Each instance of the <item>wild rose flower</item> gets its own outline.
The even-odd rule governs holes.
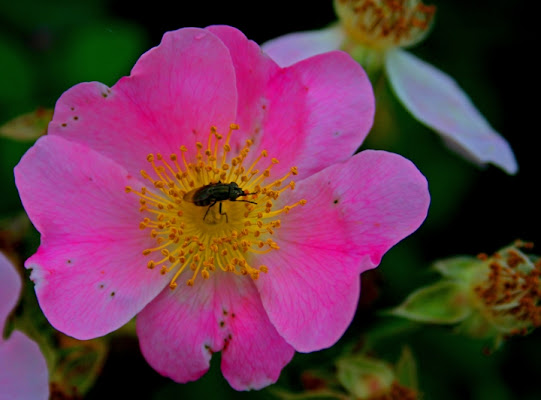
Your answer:
[[[130,75],[109,88],[99,83],[82,83],[65,92],[58,101],[48,133],[29,150],[15,170],[16,181],[24,207],[41,235],[41,247],[27,262],[42,311],[54,327],[81,340],[108,334],[137,315],[136,327],[143,355],[158,372],[180,383],[197,379],[207,371],[212,353],[222,351],[222,374],[236,390],[260,388],[276,381],[295,351],[309,352],[331,346],[341,337],[354,315],[359,295],[359,273],[377,266],[386,250],[417,229],[426,216],[429,199],[426,180],[412,163],[398,155],[371,150],[350,157],[371,127],[375,105],[370,84],[361,67],[343,52],[329,52],[282,69],[239,31],[228,26],[214,26],[203,29],[187,28],[165,34],[161,44],[140,57]]]
[[[507,141],[493,129],[452,77],[403,49],[411,46],[424,39],[431,26],[436,7],[424,5],[420,0],[334,0],[334,6],[340,22],[322,30],[292,33],[272,40],[262,45],[263,50],[282,66],[287,66],[314,55],[337,49],[345,50],[361,63],[369,73],[383,68],[396,95],[408,111],[419,121],[439,133],[447,144],[466,158],[478,164],[491,163],[514,175],[518,169],[514,155]]]
[[[8,315],[17,304],[22,285],[21,280],[14,267],[4,254],[0,252],[0,375],[0,399],[5,400],[31,400],[48,399],[49,393],[47,365],[38,345],[23,333],[15,330],[7,338],[3,336]]]

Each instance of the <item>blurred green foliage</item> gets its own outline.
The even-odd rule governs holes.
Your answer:
[[[540,246],[538,201],[529,190],[538,180],[535,139],[534,106],[527,98],[532,74],[529,60],[535,35],[529,31],[534,25],[523,1],[511,2],[482,0],[474,3],[440,0],[433,2],[438,8],[434,29],[426,41],[412,51],[456,78],[491,124],[508,139],[516,153],[521,170],[518,176],[511,177],[492,167],[483,171],[447,150],[435,134],[412,119],[394,97],[383,81],[375,83],[378,111],[375,127],[362,147],[391,150],[411,159],[428,178],[432,199],[429,217],[421,229],[389,252],[377,270],[362,276],[363,292],[357,315],[341,341],[333,348],[310,354],[298,354],[284,370],[276,387],[302,392],[301,372],[316,366],[332,368],[336,359],[356,346],[369,346],[373,354],[390,362],[397,360],[406,344],[417,362],[418,384],[424,400],[447,400],[462,399],[489,400],[539,399],[541,395],[537,380],[541,367],[541,342],[539,332],[512,340],[494,354],[485,354],[483,342],[455,335],[447,328],[400,322],[377,311],[399,304],[412,291],[434,279],[434,272],[428,268],[436,259],[462,254],[473,255],[479,252],[491,252],[518,238],[536,241]],[[127,75],[137,58],[151,46],[157,45],[163,32],[185,26],[204,26],[217,23],[232,24],[258,43],[295,30],[317,29],[334,20],[331,1],[299,2],[295,5],[285,1],[266,3],[264,15],[247,4],[227,2],[203,2],[199,5],[144,3],[99,0],[90,2],[21,0],[0,2],[0,126],[14,118],[42,107],[51,108],[62,92],[78,82],[96,80],[112,86],[121,76]],[[238,393],[232,390],[222,377],[219,368],[219,355],[214,356],[209,373],[197,382],[180,385],[160,376],[147,365],[139,352],[136,338],[124,332],[112,337],[109,356],[95,384],[86,397],[90,399],[116,398],[173,399],[273,399],[273,387],[259,392]],[[22,209],[14,183],[13,168],[32,143],[0,136],[0,178],[2,185],[0,200],[0,221],[20,215]],[[31,227],[24,240],[8,245],[23,260],[35,251],[39,242],[37,233]],[[8,246],[4,234],[0,243],[4,249]]]

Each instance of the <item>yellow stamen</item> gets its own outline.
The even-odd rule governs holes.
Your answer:
[[[279,244],[272,238],[281,225],[279,217],[297,206],[306,204],[304,199],[274,210],[281,193],[288,189],[292,190],[295,186],[290,177],[298,174],[295,166],[279,179],[269,181],[271,168],[279,162],[273,157],[269,165],[260,172],[256,165],[269,155],[264,149],[248,168],[243,165],[254,142],[249,139],[237,155],[232,155],[230,142],[233,132],[240,128],[235,124],[231,124],[227,135],[221,135],[215,127],[211,127],[205,151],[201,142],[197,142],[192,152],[185,146],[180,147],[180,159],[175,153],[165,157],[160,154],[148,154],[147,159],[152,168],[151,172],[141,171],[142,176],[150,185],[137,190],[130,186],[125,188],[126,193],[134,194],[139,197],[138,207],[146,216],[138,223],[139,229],[147,230],[157,246],[142,250],[145,256],[153,256],[145,267],[158,270],[162,274],[172,274],[169,287],[175,290],[180,275],[189,268],[193,274],[186,282],[188,286],[194,286],[199,275],[204,280],[211,279],[214,274],[229,273],[248,276],[255,280],[272,269],[263,265],[256,267],[251,262],[257,262],[257,255],[279,250]],[[225,189],[220,198],[214,198],[215,194],[208,190],[213,186]],[[231,190],[240,190],[234,197],[229,198]]]

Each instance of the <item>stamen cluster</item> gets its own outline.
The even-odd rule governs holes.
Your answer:
[[[306,204],[305,199],[277,210],[272,210],[282,191],[296,187],[293,181],[284,182],[292,175],[297,175],[297,170],[294,166],[283,177],[265,185],[264,180],[271,176],[271,168],[279,162],[273,158],[265,169],[261,171],[255,167],[261,160],[269,156],[264,149],[248,168],[243,165],[254,142],[248,140],[237,156],[231,157],[230,139],[233,131],[239,129],[236,124],[231,124],[225,142],[221,143],[223,136],[212,126],[206,146],[196,141],[195,156],[190,157],[187,146],[180,146],[180,157],[173,153],[167,158],[159,154],[148,154],[147,159],[151,166],[153,174],[142,170],[140,175],[151,184],[136,191],[133,187],[126,187],[126,192],[139,196],[140,210],[145,216],[139,225],[140,229],[147,230],[156,243],[155,247],[144,249],[142,254],[153,257],[146,263],[149,269],[158,268],[163,275],[175,271],[170,283],[172,290],[177,286],[177,279],[183,271],[192,270],[192,277],[186,281],[189,286],[193,286],[197,275],[207,280],[214,271],[230,272],[241,275],[249,275],[253,280],[258,279],[260,272],[267,273],[269,268],[263,264],[257,267],[250,265],[254,255],[266,253],[280,248],[271,237],[282,224],[278,216],[288,213],[294,206]],[[215,203],[202,205],[193,200],[193,194],[214,184],[229,184],[235,182],[244,192],[243,198],[248,201],[223,201],[226,212],[221,212],[222,206]]]
[[[429,29],[435,13],[435,7],[425,5],[418,0],[335,0],[335,9],[350,37],[361,44],[374,49],[385,49],[398,46],[402,47],[409,46],[421,40]]]
[[[489,262],[489,269],[485,277],[478,279],[473,289],[480,302],[485,317],[494,323],[494,325],[510,335],[527,333],[532,329],[541,325],[541,288],[540,284],[541,266],[541,260],[534,263],[518,248],[530,248],[532,243],[517,242],[514,247],[510,247],[489,257],[483,254],[478,257]],[[513,329],[507,330],[507,326]]]

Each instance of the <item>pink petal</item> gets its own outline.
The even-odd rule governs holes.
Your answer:
[[[49,386],[47,365],[38,345],[20,332],[14,331],[7,341],[2,341],[0,336],[0,399],[33,400],[49,399]]]
[[[175,153],[182,144],[192,149],[197,140],[206,140],[211,126],[227,132],[230,123],[235,122],[237,98],[235,83],[235,73],[228,50],[216,36],[202,29],[186,28],[165,34],[160,45],[150,50],[139,59],[129,77],[123,78],[110,89],[97,82],[79,84],[64,93],[57,103],[53,120],[49,127],[49,134],[58,135],[85,144],[116,161],[133,173],[147,167],[146,157],[149,152],[168,154]]]
[[[244,35],[233,28],[220,26],[207,28],[220,37],[229,48],[236,69],[239,98],[238,117],[241,127],[243,140],[248,137],[256,141],[248,162],[258,156],[262,150],[267,150],[270,157],[276,157],[281,163],[273,167],[273,175],[280,177],[293,166],[298,166],[300,178],[308,176],[336,162],[343,161],[350,157],[362,143],[373,123],[374,109],[374,98],[372,88],[368,78],[358,63],[345,53],[337,51],[318,55],[283,69],[267,58],[253,42],[248,41]]]
[[[0,333],[3,332],[4,326],[7,318],[17,304],[22,285],[20,277],[12,264],[4,254],[0,251]],[[1,341],[1,334],[0,336],[0,343]]]
[[[35,400],[47,399],[49,395],[48,374],[46,362],[37,344],[22,333],[17,331],[12,332],[10,337],[4,340],[3,336],[4,326],[8,315],[16,305],[22,285],[20,277],[14,267],[5,255],[0,252],[0,398],[5,399]]]
[[[287,34],[271,40],[261,45],[264,52],[268,54],[273,60],[283,67],[289,66],[297,62],[315,55],[324,53],[330,51],[340,49],[345,37],[343,30],[339,25],[334,25],[324,29]]]
[[[423,123],[437,131],[459,151],[478,163],[491,163],[501,168],[510,174],[515,174],[518,169],[517,163],[513,153],[507,141],[491,127],[484,117],[475,107],[467,95],[457,84],[453,78],[438,69],[407,52],[396,49],[386,55],[386,70],[396,95],[413,116]]]
[[[54,135],[49,135],[40,139],[24,156],[15,170],[16,183],[24,206],[31,220],[41,235],[41,244],[36,254],[27,260],[26,267],[33,270],[31,275],[41,308],[52,325],[59,330],[78,339],[86,339],[103,335],[118,328],[127,322],[161,291],[169,278],[146,268],[148,260],[141,253],[146,248],[153,247],[154,242],[148,233],[137,228],[141,218],[137,196],[125,193],[124,189],[128,185],[139,188],[138,181],[116,163],[89,148]]]
[[[306,199],[308,203],[302,207],[298,206],[281,219],[282,225],[276,232],[275,239],[281,249],[263,255],[258,261],[269,267],[269,272],[256,281],[262,301],[271,321],[281,335],[298,351],[309,352],[331,346],[340,338],[353,318],[359,294],[359,273],[378,265],[384,253],[398,242],[416,230],[426,217],[429,203],[429,197],[426,180],[411,162],[398,155],[381,151],[363,151],[342,164],[334,165],[309,178],[299,182],[288,198],[284,196],[284,204]]]
[[[178,382],[185,382],[198,379],[208,370],[210,358],[214,352],[222,350],[222,372],[232,387],[238,390],[258,389],[276,381],[282,368],[287,364],[295,352],[277,333],[263,310],[258,294],[250,279],[217,272],[208,280],[198,279],[194,287],[187,287],[184,281],[192,275],[180,276],[184,279],[175,290],[166,289],[137,316],[137,331],[142,352],[150,365],[160,373]]]
[[[294,350],[278,333],[270,321],[264,309],[259,294],[249,277],[235,277],[230,274],[226,276],[220,276],[217,288],[217,294],[221,304],[226,306],[229,311],[227,316],[222,312],[222,317],[231,336],[228,340],[227,347],[223,350],[222,359],[222,372],[232,387],[238,390],[259,389],[276,382],[283,367],[290,361],[294,354]]]

